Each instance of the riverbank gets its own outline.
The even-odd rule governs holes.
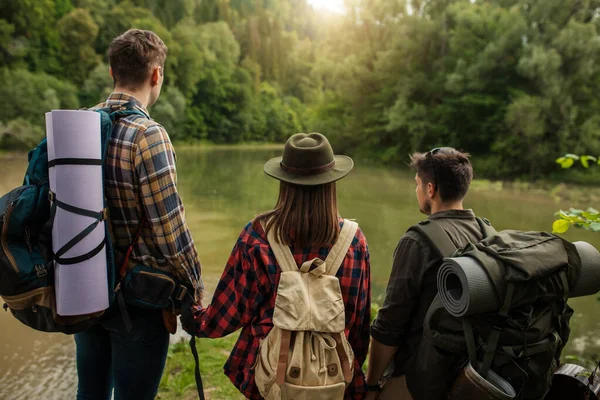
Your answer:
[[[281,154],[281,146],[205,146],[177,144],[178,167],[178,187],[186,208],[186,218],[198,249],[208,300],[217,283],[241,229],[258,213],[272,208],[277,199],[278,183],[263,174],[264,161]],[[415,201],[414,175],[406,168],[382,168],[358,160],[355,169],[338,185],[338,202],[342,216],[357,219],[369,242],[373,301],[382,303],[390,273],[391,258],[398,241],[407,228],[422,219]],[[0,399],[15,400],[37,399],[58,400],[74,398],[76,390],[75,353],[72,337],[60,335],[50,335],[27,328],[8,313],[0,313],[2,347],[0,351]],[[559,185],[492,182],[478,179],[473,184],[465,205],[493,222],[497,229],[550,230],[556,210],[572,206],[583,207],[582,200],[574,197],[559,201],[551,194]],[[572,334],[563,354],[589,358],[600,353],[600,342],[596,339],[600,326],[597,295],[568,301],[575,310],[571,323]],[[236,398],[237,392],[222,372],[222,367],[235,340],[235,335],[222,342],[205,339],[199,340],[204,376],[214,398]],[[180,351],[172,349],[161,394],[165,398],[194,398],[193,358],[185,343]],[[10,153],[0,156],[0,196],[21,184],[27,162],[27,153]],[[600,234],[572,228],[564,237],[569,241],[584,240],[600,249]],[[598,193],[598,189],[568,184],[564,187],[565,195]],[[186,334],[172,338],[175,345]]]

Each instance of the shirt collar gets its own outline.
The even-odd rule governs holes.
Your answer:
[[[466,209],[462,210],[451,210],[441,211],[430,215],[428,219],[434,220],[437,219],[449,218],[458,219],[474,219],[475,215],[471,209]]]
[[[110,94],[105,103],[106,106],[121,105],[127,103],[132,103],[133,107],[137,109],[146,115],[150,120],[150,116],[148,111],[138,99],[131,95],[123,92],[114,92]]]

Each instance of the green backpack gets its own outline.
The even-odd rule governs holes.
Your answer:
[[[54,283],[54,261],[58,260],[61,265],[69,265],[91,257],[106,247],[109,304],[119,300],[126,327],[130,324],[125,303],[147,308],[161,309],[173,304],[173,299],[182,300],[188,288],[178,283],[170,274],[141,265],[132,266],[123,280],[116,266],[128,265],[125,257],[115,250],[111,238],[106,199],[103,210],[84,210],[58,201],[49,190],[49,168],[47,142],[44,138],[41,143],[28,154],[29,162],[23,184],[0,198],[0,295],[4,301],[4,309],[9,310],[22,323],[37,330],[49,332],[61,332],[69,334],[80,332],[93,325],[103,315],[103,311],[96,313],[77,316],[61,316],[57,314]],[[57,206],[68,211],[93,218],[94,222],[58,251],[53,254],[51,238],[53,215]],[[96,110],[101,116],[101,160],[66,159],[53,161],[55,165],[72,164],[101,163],[104,167],[104,161],[113,131],[113,125],[117,119],[132,116],[147,117],[129,104]],[[66,252],[90,233],[99,224],[104,224],[106,239],[89,253],[71,259],[63,257]],[[153,274],[139,273],[151,269]],[[147,280],[158,275],[160,279]]]
[[[553,375],[559,364],[562,350],[570,335],[569,321],[574,311],[566,303],[569,290],[579,278],[581,261],[574,244],[546,232],[495,231],[487,220],[477,219],[485,238],[458,250],[444,230],[433,220],[428,220],[411,228],[421,234],[442,259],[449,256],[454,260],[464,257],[478,261],[492,281],[505,286],[505,297],[497,296],[499,310],[456,318],[445,309],[438,293],[428,310],[423,326],[424,336],[407,367],[407,384],[415,400],[442,398],[469,358],[484,376],[490,369],[510,383],[517,393],[516,398],[526,400],[543,399],[549,390]],[[440,286],[441,270],[438,276],[438,290]]]

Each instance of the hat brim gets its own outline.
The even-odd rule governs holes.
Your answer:
[[[335,167],[326,172],[314,175],[303,175],[293,174],[283,171],[280,164],[282,160],[281,156],[273,158],[266,162],[264,166],[264,172],[268,175],[278,180],[293,184],[309,186],[319,185],[334,182],[343,178],[352,170],[354,165],[353,160],[349,157],[341,155],[335,155]]]

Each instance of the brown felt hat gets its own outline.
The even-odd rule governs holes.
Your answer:
[[[282,157],[276,157],[266,162],[263,168],[266,174],[278,180],[294,184],[308,186],[325,184],[339,180],[348,174],[353,169],[353,162],[351,158],[343,155],[334,155],[332,147],[326,137],[319,133],[299,133],[290,137],[285,145]]]

